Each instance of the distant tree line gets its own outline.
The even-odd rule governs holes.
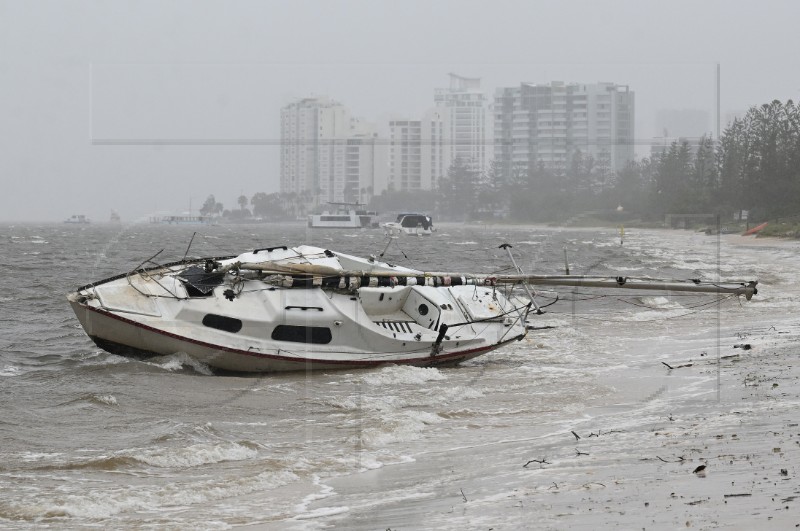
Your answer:
[[[625,168],[615,173],[592,156],[576,150],[566,170],[556,171],[541,165],[527,172],[514,169],[510,178],[503,178],[496,161],[492,161],[485,172],[476,172],[460,160],[455,160],[428,201],[438,218],[454,220],[475,220],[501,217],[514,221],[559,222],[589,214],[599,217],[634,217],[647,221],[663,221],[666,214],[718,214],[728,219],[736,212],[748,210],[753,221],[800,215],[800,108],[790,100],[784,104],[776,100],[769,104],[751,108],[745,116],[730,123],[716,145],[712,138],[703,136],[694,147],[687,142],[674,142],[662,155],[629,162]],[[385,204],[401,203],[420,204],[419,192],[411,202],[400,192],[390,192],[378,197]]]
[[[257,219],[263,221],[284,221],[288,219],[303,218],[308,212],[308,205],[313,201],[310,192],[305,192],[301,194],[291,193],[286,194],[280,193],[270,193],[258,192],[250,198],[241,194],[237,199],[238,209],[225,209],[221,202],[217,202],[213,194],[208,196],[200,210],[200,214],[206,216],[220,216],[226,219],[235,220],[248,220]]]

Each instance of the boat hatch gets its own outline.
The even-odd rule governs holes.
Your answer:
[[[211,295],[215,287],[221,285],[224,280],[224,273],[214,272],[206,272],[204,268],[196,266],[191,266],[176,276],[184,285],[190,297],[205,297]]]

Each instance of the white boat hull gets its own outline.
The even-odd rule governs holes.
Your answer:
[[[429,236],[433,234],[433,230],[430,228],[424,228],[420,226],[416,227],[404,227],[400,224],[395,222],[388,222],[381,225],[387,235],[394,236],[408,235],[425,236]]]
[[[389,364],[404,364],[420,366],[451,365],[478,356],[524,336],[526,305],[505,299],[495,288],[462,285],[435,287],[422,285],[360,286],[355,289],[324,288],[291,278],[289,288],[258,276],[242,282],[236,274],[229,286],[227,276],[206,293],[195,293],[187,278],[191,270],[202,271],[197,263],[185,263],[129,274],[85,286],[67,297],[86,333],[97,345],[111,353],[144,357],[182,352],[215,369],[242,372],[267,372],[363,368]],[[375,263],[356,263],[342,256],[315,258],[317,264],[343,261],[349,266],[393,268],[399,275],[407,269]],[[286,256],[295,251],[282,248],[269,253]],[[253,252],[236,260],[259,258]]]
[[[225,371],[262,373],[313,370],[359,369],[392,364],[412,365],[421,367],[454,365],[489,352],[522,337],[515,336],[492,345],[441,353],[433,357],[427,352],[409,353],[392,356],[384,355],[374,356],[359,354],[332,357],[308,348],[282,353],[279,348],[273,353],[263,353],[232,348],[205,342],[163,331],[123,317],[72,302],[72,307],[90,338],[102,349],[118,355],[140,358],[168,355],[181,352],[211,367]]]

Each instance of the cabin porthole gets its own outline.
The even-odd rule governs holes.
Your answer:
[[[428,314],[429,310],[428,306],[423,303],[419,305],[418,309],[418,313],[423,316]]]

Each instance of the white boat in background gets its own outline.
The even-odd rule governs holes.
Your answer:
[[[73,215],[64,221],[64,223],[71,224],[90,224],[91,220],[84,215]]]
[[[232,371],[263,372],[369,367],[392,363],[422,366],[452,365],[488,352],[525,337],[528,331],[527,318],[532,308],[542,313],[532,298],[512,294],[514,284],[529,284],[681,291],[744,295],[749,299],[756,291],[756,282],[725,284],[695,280],[683,282],[604,277],[523,275],[479,275],[463,273],[426,272],[310,246],[261,248],[235,256],[186,260],[134,270],[78,288],[67,297],[85,332],[101,348],[116,354],[146,357],[182,352],[213,368]]]
[[[347,229],[370,228],[378,228],[378,223],[372,220],[378,215],[373,211],[368,211],[364,209],[365,205],[360,203],[327,203],[335,208],[323,211],[321,214],[313,214],[308,216],[308,227],[313,228],[340,228]]]
[[[425,214],[415,213],[402,213],[397,216],[396,221],[384,223],[380,225],[386,231],[387,235],[398,236],[403,234],[424,236],[422,235],[431,235],[435,230],[431,217]]]
[[[183,214],[179,215],[167,215],[150,217],[150,222],[156,224],[179,225],[212,225],[217,224],[219,218],[212,216]]]

